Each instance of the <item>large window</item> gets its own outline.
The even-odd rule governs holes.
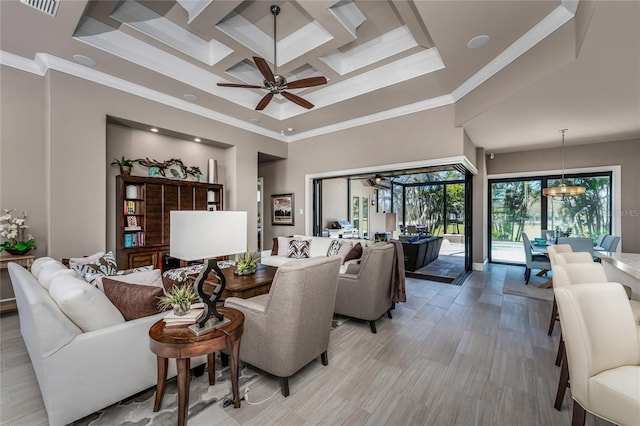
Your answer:
[[[563,200],[555,200],[542,196],[542,188],[560,184],[560,177],[544,177],[513,179],[490,180],[490,261],[524,263],[524,250],[522,246],[522,232],[526,232],[529,238],[542,237],[542,230],[555,230],[564,235],[597,239],[599,235],[611,232],[611,172],[570,176],[571,182],[586,186],[586,192],[583,196],[567,198]]]

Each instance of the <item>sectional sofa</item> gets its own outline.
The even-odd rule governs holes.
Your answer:
[[[87,282],[77,273],[52,258],[38,258],[32,266],[31,272],[15,263],[9,263],[8,267],[19,312],[20,329],[39,384],[50,424],[55,426],[68,424],[157,384],[157,363],[155,355],[150,351],[148,333],[151,325],[162,318],[166,312],[127,321],[102,291]],[[206,356],[192,359],[192,368],[206,362]],[[176,374],[175,363],[169,362],[168,378]]]

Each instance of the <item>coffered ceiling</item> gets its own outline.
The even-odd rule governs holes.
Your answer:
[[[575,126],[574,140],[585,142],[640,136],[640,44],[638,2],[516,1],[327,0],[271,1],[214,0],[116,1],[60,0],[54,17],[14,0],[0,1],[2,63],[41,74],[54,69],[130,92],[248,130],[290,142],[342,129],[454,103],[457,125],[464,127],[476,145],[498,151],[521,149],[531,144],[558,144],[558,128]],[[262,112],[254,109],[267,90],[221,87],[216,83],[262,84],[263,79],[251,57],[264,57],[274,70],[274,20],[269,8],[274,3],[282,8],[277,20],[277,72],[289,81],[316,76],[326,76],[327,85],[289,91],[315,104],[309,111],[277,95]],[[467,42],[482,34],[490,37],[486,46],[475,49],[467,48]],[[599,55],[609,61],[609,72],[592,69]],[[584,103],[584,91],[598,93],[590,103]],[[79,54],[94,60],[96,65],[83,65]],[[611,95],[606,110],[598,102]],[[619,113],[616,119],[609,119],[613,110]],[[573,114],[553,106],[560,104]]]

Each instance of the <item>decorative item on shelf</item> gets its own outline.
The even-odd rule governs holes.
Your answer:
[[[25,235],[25,231],[30,227],[25,223],[28,215],[27,211],[23,211],[22,217],[15,217],[11,214],[16,209],[3,209],[3,214],[0,218],[0,236],[9,239],[0,244],[0,252],[5,251],[13,255],[23,255],[35,248],[35,240],[31,234]]]
[[[186,167],[186,173],[189,175],[193,176],[193,180],[197,182],[201,181],[200,180],[200,177],[202,173],[198,166],[194,166],[190,167]]]
[[[208,173],[207,180],[208,178],[208,183],[217,183],[217,160],[212,159],[208,159]]]
[[[124,176],[128,176],[130,175],[134,160],[129,159],[124,157],[123,155],[120,159],[116,158],[113,159],[115,160],[111,163],[112,167],[116,165],[120,167],[120,174]]]
[[[170,211],[170,256],[181,260],[190,261],[205,259],[204,267],[194,282],[194,287],[204,303],[204,311],[196,320],[196,324],[189,327],[190,331],[197,336],[208,333],[228,321],[216,310],[216,305],[225,289],[226,281],[225,277],[218,265],[216,257],[246,252],[247,228],[247,212],[235,211]],[[212,294],[206,294],[204,290],[204,282],[212,270],[219,283],[214,287]],[[210,313],[215,317],[210,319]]]
[[[240,258],[237,263],[234,270],[234,275],[250,275],[255,273],[257,269],[257,262],[260,258],[260,253],[258,252],[251,253],[247,250]]]
[[[198,300],[198,295],[192,285],[184,285],[180,286],[175,286],[165,294],[165,296],[159,298],[158,306],[162,311],[167,310],[172,307],[174,315],[179,316],[184,316],[190,312],[192,303]]]
[[[569,129],[561,129],[560,132],[562,135],[562,175],[559,186],[543,188],[543,195],[556,200],[564,200],[565,198],[577,196],[585,194],[587,187],[575,185],[568,187],[565,183],[565,132]]]
[[[130,199],[134,199],[138,198],[138,187],[135,185],[127,185],[125,189],[126,198]]]

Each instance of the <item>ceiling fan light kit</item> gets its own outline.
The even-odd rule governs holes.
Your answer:
[[[280,7],[276,5],[271,5],[270,10],[274,18],[274,32],[273,36],[274,44],[274,71],[272,72],[266,60],[260,57],[254,56],[253,59],[258,69],[264,78],[263,82],[263,86],[231,83],[218,83],[217,86],[240,88],[261,89],[265,89],[269,91],[259,102],[255,109],[262,110],[270,103],[274,95],[279,94],[288,100],[307,109],[314,108],[313,104],[299,96],[286,91],[290,89],[298,89],[312,87],[328,83],[325,77],[313,77],[287,82],[286,78],[278,73],[277,66],[277,17],[281,11]]]
[[[586,187],[582,186],[568,186],[565,184],[564,161],[565,150],[564,145],[565,138],[564,136],[567,129],[561,129],[560,132],[562,135],[562,177],[559,185],[554,187],[548,187],[543,189],[543,195],[556,200],[564,200],[565,198],[583,195],[586,191]]]

